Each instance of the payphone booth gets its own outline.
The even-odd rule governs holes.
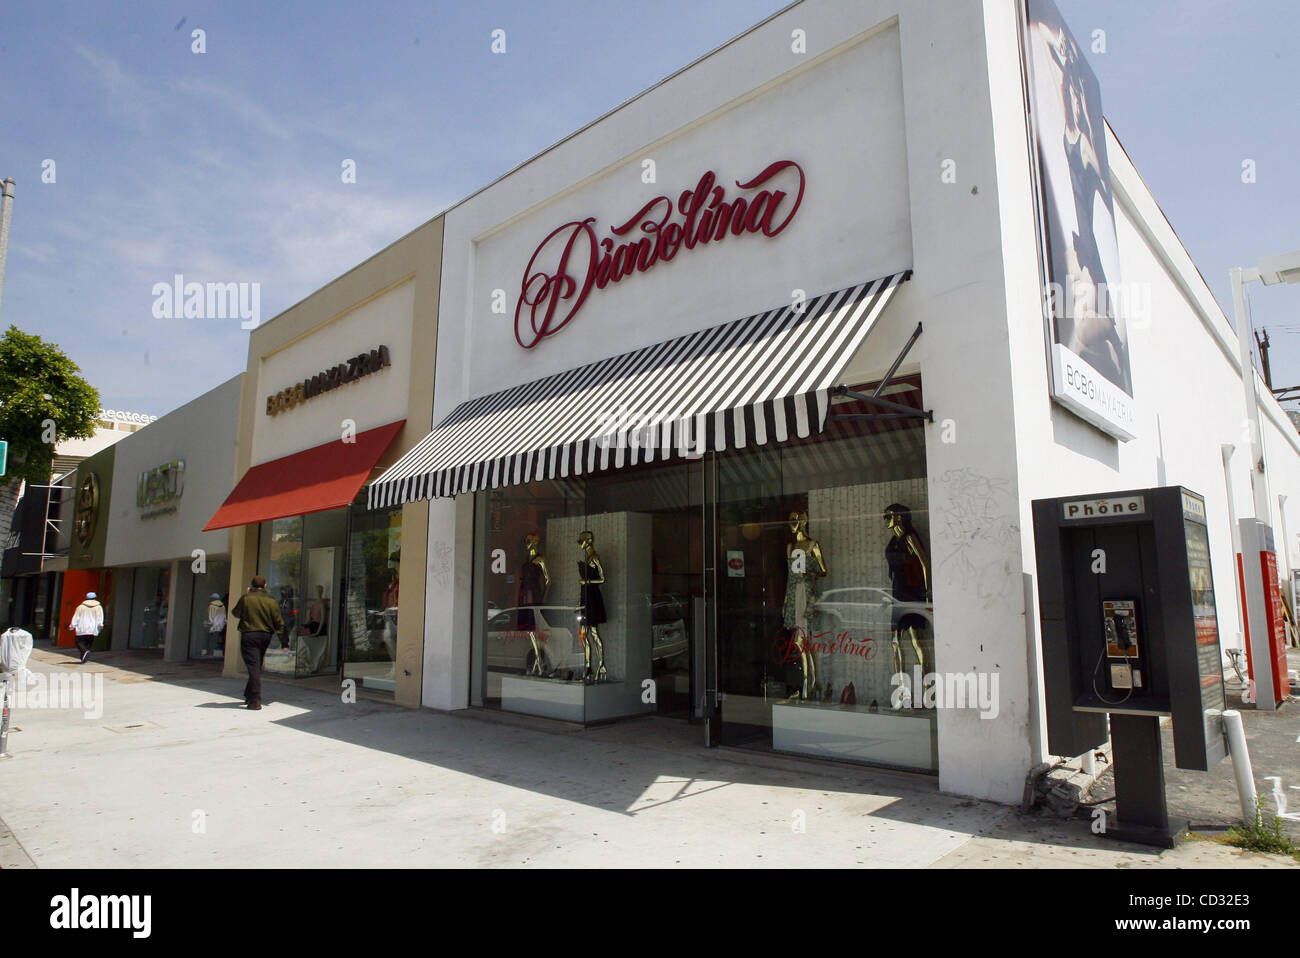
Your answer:
[[[1049,748],[1055,755],[1077,756],[1106,742],[1108,730],[1113,743],[1117,826],[1107,831],[1112,837],[1171,847],[1187,823],[1169,821],[1166,805],[1159,717],[1172,716],[1176,767],[1206,771],[1227,754],[1221,719],[1225,698],[1204,502],[1200,496],[1179,486],[1033,501]]]

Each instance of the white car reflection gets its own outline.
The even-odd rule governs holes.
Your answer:
[[[580,678],[584,669],[584,655],[579,633],[581,609],[561,606],[542,606],[501,610],[490,615],[486,627],[485,659],[487,668],[547,675],[571,670]],[[542,657],[540,668],[535,661],[534,635]]]
[[[664,597],[649,598],[651,615],[652,642],[651,661],[667,660],[684,654],[690,649],[685,619],[685,606],[683,600],[675,595],[670,594]]]
[[[887,634],[891,632],[896,610],[899,617],[909,614],[920,616],[929,628],[933,629],[933,603],[897,601],[888,589],[872,587],[852,587],[829,590],[822,594],[817,604],[817,611],[822,617],[822,627],[838,631],[842,629],[862,630],[873,633]]]

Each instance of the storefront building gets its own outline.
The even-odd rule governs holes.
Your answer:
[[[104,626],[92,649],[107,650],[122,610],[115,601],[106,600],[115,595],[116,578],[106,559],[110,512],[112,507],[117,445],[111,445],[80,462],[75,471],[62,481],[71,489],[64,492],[60,510],[59,535],[55,551],[67,554],[67,563],[62,582],[58,620],[60,624],[57,646],[74,646],[75,637],[68,627],[77,605],[93,590],[104,602]]]
[[[339,678],[408,706],[420,702],[423,608],[410,600],[399,616],[400,583],[424,581],[427,508],[422,502],[369,511],[361,492],[365,483],[430,431],[443,223],[433,220],[252,332],[240,403],[235,461],[223,501],[206,522],[206,530],[231,530],[230,594],[232,606],[255,574],[265,576],[269,593],[278,599],[288,631],[287,642],[274,639],[264,662],[267,671],[295,678]],[[227,654],[225,675],[244,672],[238,654]],[[227,649],[240,648],[235,619],[228,626]]]
[[[15,506],[0,568],[0,609],[6,622],[28,630],[36,640],[54,640],[58,632],[58,614],[64,569],[67,563],[66,540],[60,553],[57,533],[62,497],[67,492],[65,476],[55,476],[44,486],[28,484]]]
[[[431,430],[405,429],[409,451],[369,486],[368,507],[427,516],[422,704],[439,709],[496,708],[589,723],[655,712],[702,721],[708,740],[933,773],[943,791],[1018,801],[1028,771],[1046,756],[1031,500],[1180,483],[1205,497],[1222,642],[1238,645],[1231,524],[1250,495],[1248,454],[1225,458],[1223,445],[1240,444],[1242,384],[1232,329],[1092,99],[1086,136],[1104,165],[1087,195],[1091,231],[1072,260],[1054,238],[1064,191],[1056,149],[1072,174],[1078,131],[1051,127],[1050,88],[1080,74],[1078,54],[1046,8],[1000,0],[949,6],[939,18],[923,0],[798,2],[446,211]],[[1261,386],[1274,529],[1300,529],[1281,503],[1300,501],[1300,436]],[[1096,324],[1044,313],[1044,288],[1059,258],[1127,292]],[[928,674],[969,684],[959,707],[922,695]],[[1058,52],[1057,66],[1029,67],[1040,47]],[[1294,549],[1288,541],[1278,559],[1289,573]]]
[[[44,484],[26,483],[14,511],[0,569],[0,614],[6,622],[28,629],[37,640],[56,640],[63,607],[63,575],[67,568],[73,510],[72,477],[79,463],[158,418],[131,412],[101,409],[92,437],[68,439],[56,445],[51,465],[51,478]]]
[[[201,530],[229,491],[229,477],[233,469],[242,377],[238,376],[158,419],[117,443],[111,505],[105,508],[107,537],[104,560],[114,576],[113,592],[106,604],[114,609],[111,646],[115,650],[158,650],[166,661],[219,658],[225,649],[225,615],[230,589],[230,533]]]

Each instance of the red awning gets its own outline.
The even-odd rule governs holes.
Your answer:
[[[258,523],[274,519],[313,513],[349,505],[355,498],[377,463],[406,421],[402,420],[359,433],[353,442],[337,440],[250,468],[205,527],[204,531]]]

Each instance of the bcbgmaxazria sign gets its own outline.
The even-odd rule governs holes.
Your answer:
[[[266,414],[271,416],[317,396],[392,365],[386,345],[380,345],[375,349],[360,354],[267,397]]]
[[[735,182],[737,190],[758,192],[730,197],[714,172],[704,172],[694,188],[682,191],[675,201],[666,194],[653,198],[623,223],[610,228],[611,235],[598,239],[595,216],[562,224],[544,238],[524,270],[515,316],[515,338],[523,348],[534,348],[543,338],[555,334],[575,317],[593,290],[600,290],[688,251],[735,236],[758,233],[770,238],[778,235],[792,222],[804,196],[805,178],[801,167],[791,160],[774,162],[749,180]]]

